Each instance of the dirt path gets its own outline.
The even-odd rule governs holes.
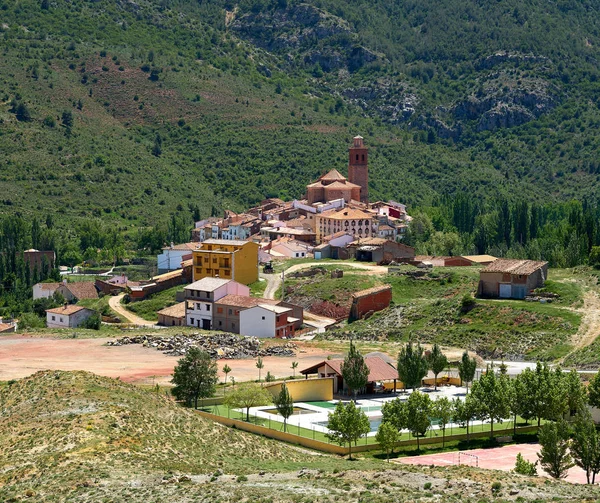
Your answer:
[[[593,290],[589,290],[584,293],[584,305],[579,311],[583,316],[581,324],[578,331],[571,340],[574,350],[580,349],[589,345],[600,335],[600,299],[597,293]]]
[[[281,286],[281,274],[279,273],[268,274],[260,273],[260,278],[267,280],[267,285],[263,294],[263,297],[267,299],[275,299],[275,294]]]
[[[109,305],[112,310],[129,322],[136,325],[146,327],[155,327],[156,323],[150,322],[138,316],[125,308],[121,305],[121,301],[125,294],[123,294],[109,298]]]

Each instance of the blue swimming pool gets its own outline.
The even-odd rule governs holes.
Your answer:
[[[382,417],[380,415],[379,417],[375,417],[369,418],[370,427],[370,431],[375,433],[378,429],[382,421]],[[320,422],[316,422],[312,424],[327,427],[328,423],[328,421],[324,421]]]

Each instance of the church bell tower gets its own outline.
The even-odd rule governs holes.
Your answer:
[[[363,139],[360,135],[353,138],[353,144],[349,149],[349,155],[348,178],[349,182],[360,186],[360,198],[361,202],[368,203],[368,150],[364,145]]]

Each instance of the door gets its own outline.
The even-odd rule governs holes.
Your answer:
[[[210,320],[204,319],[202,321],[202,328],[205,330],[210,330],[211,326],[210,328],[211,323]]]
[[[499,287],[499,297],[502,298],[511,298],[512,294],[512,291],[511,284],[500,284]]]

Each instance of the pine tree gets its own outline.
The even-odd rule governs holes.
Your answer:
[[[565,421],[561,420],[560,421],[547,423],[540,428],[538,436],[541,447],[538,457],[543,470],[547,472],[551,477],[558,479],[566,477],[568,471],[574,464],[569,452],[569,427]]]
[[[179,360],[174,370],[171,382],[175,385],[172,390],[173,395],[180,400],[184,400],[188,406],[193,405],[197,410],[199,398],[207,398],[214,395],[218,379],[217,374],[217,364],[211,359],[209,354],[196,347],[190,347],[185,356]]]
[[[341,366],[341,373],[345,384],[353,393],[356,399],[358,391],[364,388],[368,384],[369,369],[365,362],[363,357],[350,340],[350,345],[349,352]]]

